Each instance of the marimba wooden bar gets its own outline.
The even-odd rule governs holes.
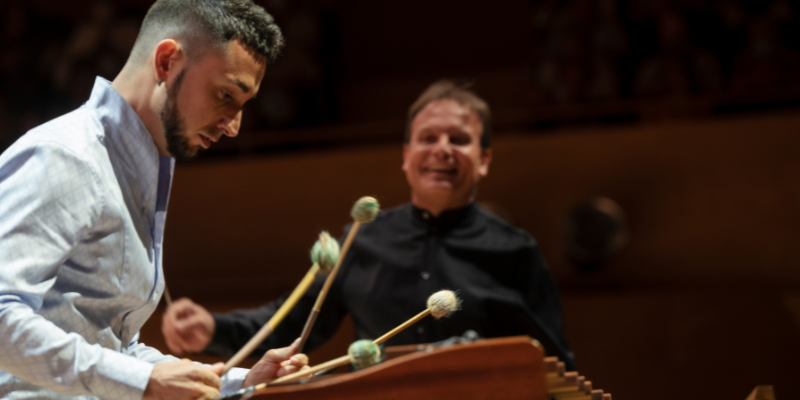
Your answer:
[[[407,400],[484,399],[513,400],[611,400],[609,395],[591,387],[591,383],[574,372],[566,372],[562,363],[554,358],[544,356],[543,350],[538,342],[526,336],[509,338],[489,339],[420,351],[408,352],[409,346],[403,346],[399,352],[404,354],[380,364],[357,372],[317,376],[299,383],[270,387],[252,398],[267,400],[294,400],[302,398],[321,400],[399,399]],[[392,353],[392,348],[387,348],[387,354]]]

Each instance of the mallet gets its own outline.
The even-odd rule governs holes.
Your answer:
[[[333,269],[329,274],[319,294],[300,336],[300,341],[295,352],[301,353],[307,340],[327,294],[344,259],[361,224],[370,222],[374,220],[379,212],[380,206],[377,200],[372,197],[366,196],[359,199],[354,205],[351,211],[351,215],[354,221],[342,247],[340,255]]]

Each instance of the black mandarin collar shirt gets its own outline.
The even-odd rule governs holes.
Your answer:
[[[556,287],[534,240],[522,230],[513,227],[473,203],[461,208],[448,210],[435,217],[429,212],[409,204],[382,211],[374,221],[361,226],[327,297],[304,351],[311,351],[333,335],[343,317],[349,313],[353,318],[357,339],[375,339],[424,310],[429,296],[442,289],[455,290],[462,301],[460,310],[441,320],[426,317],[386,342],[386,346],[434,342],[461,335],[468,329],[476,330],[482,337],[529,335],[540,341],[548,354],[557,356],[573,370],[574,360],[563,333],[560,303]],[[213,354],[228,355],[242,347],[278,309],[287,296],[257,309],[214,315],[217,327],[212,343],[206,351]],[[271,348],[286,346],[299,336],[324,280],[320,275],[314,284],[279,326],[259,348],[260,354]]]

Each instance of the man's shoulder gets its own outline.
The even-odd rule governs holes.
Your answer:
[[[368,224],[374,226],[381,225],[381,223],[401,219],[407,219],[410,215],[411,203],[405,203],[400,205],[391,207],[389,208],[381,209],[373,221]]]
[[[55,179],[74,182],[80,181],[89,182],[107,174],[108,167],[107,158],[107,150],[103,144],[104,129],[92,111],[83,107],[34,128],[27,132],[0,155],[0,179],[23,170],[27,174],[39,174],[36,179]]]
[[[32,129],[23,135],[9,150],[16,149],[20,150],[40,146],[52,146],[64,149],[77,156],[84,155],[88,149],[101,143],[104,132],[103,126],[92,110],[86,107],[80,108],[49,121]]]
[[[411,215],[411,203],[407,203],[381,210],[372,222],[362,225],[360,229],[365,232],[369,232],[369,235],[392,234],[401,226],[408,226]],[[345,228],[345,233],[349,231],[352,227],[352,223],[348,223]]]
[[[485,233],[490,236],[497,238],[499,242],[504,242],[510,244],[536,246],[536,240],[525,230],[514,226],[500,217],[477,204],[476,208],[479,220],[482,221],[486,228]]]
[[[406,218],[410,215],[411,207],[412,207],[411,203],[403,203],[403,204],[381,210],[375,220],[384,219],[389,220],[399,218]]]

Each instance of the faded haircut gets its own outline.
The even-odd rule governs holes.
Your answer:
[[[449,80],[440,80],[430,85],[417,99],[409,108],[404,139],[404,143],[409,144],[411,136],[411,128],[413,121],[417,114],[431,102],[442,100],[452,100],[470,109],[476,113],[480,120],[482,125],[482,132],[480,140],[481,148],[485,150],[491,147],[491,113],[488,104],[473,91],[470,88],[470,84],[458,84]]]
[[[211,49],[221,51],[231,40],[238,40],[253,52],[265,58],[268,64],[274,63],[285,43],[279,27],[275,23],[273,17],[251,0],[158,0],[150,8],[142,23],[137,39],[132,50],[129,62],[135,65],[144,64],[155,47],[160,41],[169,38],[179,40],[189,60],[198,61]]]

